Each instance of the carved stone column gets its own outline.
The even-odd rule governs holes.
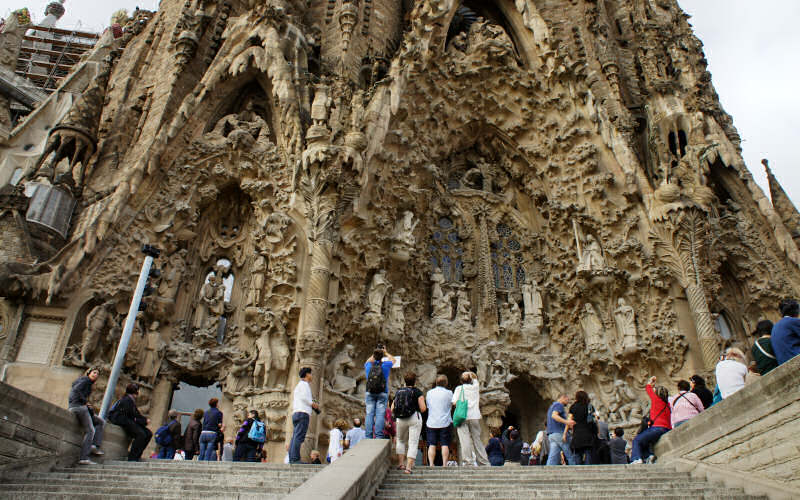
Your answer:
[[[703,266],[701,261],[705,246],[706,235],[705,214],[697,208],[687,208],[671,213],[662,221],[658,221],[651,231],[650,237],[662,262],[668,267],[684,290],[689,304],[702,353],[703,365],[706,370],[712,370],[717,362],[718,348],[716,334],[713,326],[701,275]]]

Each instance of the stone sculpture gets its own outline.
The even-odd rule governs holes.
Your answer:
[[[604,326],[595,309],[591,303],[585,303],[580,315],[580,323],[583,330],[586,346],[589,351],[601,352],[607,349]]]
[[[81,362],[85,364],[91,363],[98,345],[99,340],[103,337],[104,332],[111,326],[113,301],[107,301],[94,307],[89,313],[86,318],[86,328],[83,333],[83,337],[80,355]]]
[[[392,250],[394,258],[401,261],[408,261],[410,255],[414,250],[416,242],[413,232],[420,220],[414,220],[414,213],[408,210],[403,212],[402,217],[397,220],[393,234]]]
[[[618,307],[614,310],[614,315],[617,331],[617,343],[625,353],[637,350],[637,329],[635,319],[635,312],[633,308],[627,304],[624,298],[618,298]]]
[[[383,302],[386,294],[391,287],[391,285],[387,280],[385,270],[380,270],[374,274],[367,294],[368,304],[368,313],[378,316],[382,315]]]

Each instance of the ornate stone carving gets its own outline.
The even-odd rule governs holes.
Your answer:
[[[638,339],[637,328],[635,320],[635,312],[633,308],[627,304],[624,298],[618,298],[618,306],[614,311],[614,315],[617,332],[617,347],[626,353],[634,352],[638,347]]]
[[[403,212],[402,217],[397,220],[393,233],[392,250],[392,257],[398,261],[405,262],[409,260],[411,253],[415,250],[416,241],[413,232],[420,220],[414,220],[414,214],[409,209]]]

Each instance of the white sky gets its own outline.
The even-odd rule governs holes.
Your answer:
[[[761,158],[769,158],[772,170],[793,200],[800,200],[800,169],[796,165],[795,140],[800,146],[800,100],[797,95],[800,72],[800,0],[761,0],[754,2],[743,0],[678,0],[682,8],[692,16],[690,20],[698,37],[703,41],[714,85],[725,109],[731,115],[742,139],[743,157],[758,183],[768,192],[764,171],[760,163]],[[123,8],[132,11],[136,6],[150,10],[156,10],[159,0],[66,0],[66,13],[57,26],[64,28],[78,27],[91,31],[102,31],[108,24],[113,11]],[[41,20],[48,0],[6,0],[0,14],[5,17],[12,9],[8,4],[14,2],[13,8],[28,7],[35,21]]]

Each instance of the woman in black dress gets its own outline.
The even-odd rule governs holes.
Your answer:
[[[587,393],[581,390],[576,393],[575,398],[576,402],[570,407],[570,412],[575,423],[573,429],[573,435],[571,443],[571,448],[575,454],[577,465],[591,465],[592,461],[591,456],[595,438],[597,434],[597,427],[596,420],[594,416],[594,408],[592,407]]]

